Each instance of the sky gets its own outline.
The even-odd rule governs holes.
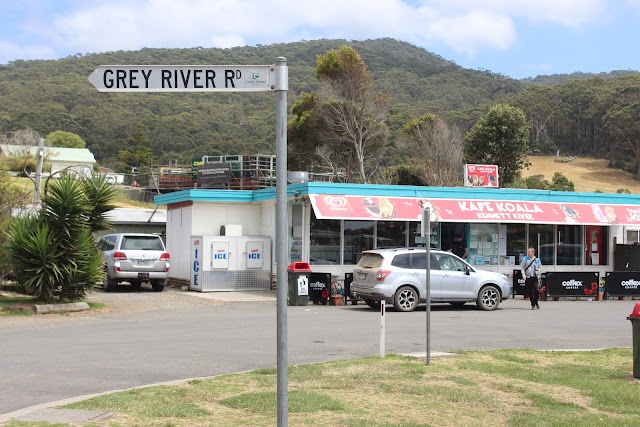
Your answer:
[[[0,65],[18,60],[57,59],[72,55],[147,48],[231,47],[263,45],[320,39],[364,40],[389,37],[416,45],[466,68],[488,70],[518,79],[542,75],[581,72],[597,73],[618,70],[640,70],[640,0],[324,0],[318,1],[286,0],[0,0]],[[232,65],[228,64],[187,64],[192,65]]]

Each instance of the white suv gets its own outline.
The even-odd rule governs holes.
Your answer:
[[[98,243],[98,249],[102,250],[105,263],[104,291],[111,292],[119,282],[128,282],[136,289],[140,288],[142,282],[150,282],[153,290],[160,293],[167,283],[170,265],[170,257],[160,236],[154,234],[132,233],[117,233],[104,236]]]
[[[365,251],[354,269],[350,292],[362,299],[372,308],[378,308],[381,300],[392,303],[397,311],[413,311],[419,303],[426,303],[426,248],[397,248]],[[508,298],[511,293],[511,286],[506,275],[494,272],[485,271],[476,269],[452,253],[439,250],[430,250],[430,301],[449,303],[455,306],[461,306],[468,302],[475,302],[483,310],[495,310],[503,299]]]

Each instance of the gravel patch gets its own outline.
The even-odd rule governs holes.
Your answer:
[[[135,319],[138,314],[145,313],[151,314],[155,312],[162,313],[170,310],[174,312],[190,312],[197,310],[210,308],[228,303],[211,299],[197,298],[187,295],[187,291],[182,291],[178,288],[166,287],[163,292],[152,292],[150,285],[145,284],[137,291],[126,285],[119,285],[114,292],[108,293],[101,289],[95,287],[88,295],[86,302],[105,304],[103,308],[92,309],[87,311],[43,314],[28,316],[0,316],[0,328],[11,327],[18,325],[27,326],[48,325],[77,321],[83,321],[94,318]]]

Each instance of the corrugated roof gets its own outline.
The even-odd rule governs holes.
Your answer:
[[[155,210],[153,209],[129,208],[116,208],[106,214],[108,221],[112,223],[127,224],[145,224],[149,223],[154,224],[166,224],[167,218],[167,214],[166,210],[162,209]]]
[[[45,156],[49,162],[72,163],[84,164],[89,163],[96,163],[94,155],[86,148],[73,148],[51,147],[45,147]],[[12,157],[23,156],[26,149],[28,153],[34,156],[37,154],[38,147],[30,147],[14,145],[8,145],[4,144],[0,146],[0,150],[5,156]]]

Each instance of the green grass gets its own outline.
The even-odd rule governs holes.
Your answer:
[[[87,302],[89,306],[92,310],[96,310],[101,309],[106,307],[106,304],[102,303],[92,302]]]
[[[383,359],[371,358],[290,367],[288,374],[289,426],[345,427],[506,426],[524,427],[553,426],[640,426],[640,384],[632,379],[632,349],[611,349],[590,352],[542,352],[523,350],[483,351],[464,352],[461,357],[435,358],[428,367],[423,360],[391,355]],[[198,426],[272,426],[276,424],[276,369],[268,368],[246,373],[226,375],[207,380],[193,380],[181,385],[146,388],[107,395],[65,406],[69,408],[114,412],[114,418],[86,425],[91,427]],[[7,427],[46,425],[55,424],[9,423]]]
[[[150,202],[146,202],[135,200],[128,196],[126,192],[122,189],[116,188],[116,192],[114,198],[114,203],[117,205],[128,205],[143,208],[153,209],[156,207],[154,203]]]
[[[33,310],[33,305],[40,303],[42,303],[31,296],[24,294],[22,289],[11,289],[5,285],[0,288],[0,316],[30,316],[36,314]],[[102,303],[92,302],[87,302],[89,306],[92,310],[98,310],[106,307],[106,305]],[[64,312],[54,314],[64,315],[69,314]],[[22,292],[21,294],[14,291]]]
[[[0,316],[26,316],[33,315],[34,313],[32,308],[36,301],[33,297],[27,295],[6,291],[1,291],[0,296]]]

